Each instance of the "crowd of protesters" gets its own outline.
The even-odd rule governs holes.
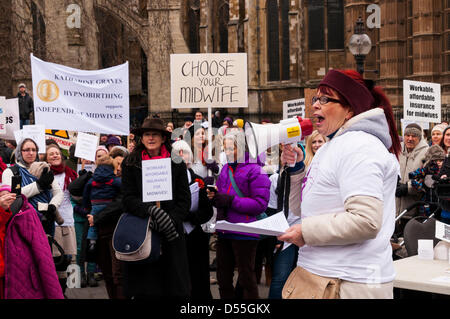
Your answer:
[[[19,142],[3,141],[0,145],[0,298],[64,298],[67,286],[67,266],[79,265],[81,288],[98,286],[97,281],[103,277],[109,299],[135,299],[173,297],[212,300],[210,270],[210,245],[212,238],[217,237],[215,263],[220,299],[257,299],[262,297],[258,289],[264,263],[270,299],[293,298],[314,298],[313,293],[336,298],[393,298],[393,281],[394,277],[392,236],[397,228],[405,226],[393,220],[407,207],[428,197],[433,185],[426,182],[426,175],[438,176],[434,181],[450,178],[450,161],[447,156],[450,145],[450,131],[447,123],[435,124],[427,137],[420,125],[413,123],[406,126],[402,134],[398,134],[390,103],[382,89],[352,70],[330,70],[320,83],[312,102],[316,130],[297,145],[274,145],[251,160],[247,147],[242,118],[223,117],[217,110],[209,124],[199,110],[186,118],[179,129],[171,122],[166,123],[156,115],[147,117],[128,137],[101,134],[94,163],[74,157],[75,143],[66,156],[54,140],[48,139],[43,153],[33,139],[27,138]],[[113,243],[114,231],[123,212],[142,218],[150,216],[152,229],[160,235],[161,255],[153,263],[136,263],[118,260]],[[171,158],[172,199],[156,203],[143,201],[142,162]],[[283,211],[289,225],[285,234],[278,237],[210,229],[216,221],[225,220],[232,223],[249,223]],[[321,291],[314,284],[326,279],[335,287],[333,291]],[[408,217],[431,214],[418,206]],[[380,285],[375,289],[367,289],[368,277]],[[450,209],[443,208],[441,218],[450,218]],[[18,175],[20,179],[20,196],[16,192]],[[208,141],[209,130],[213,130],[211,145]],[[25,87],[21,86],[22,97],[26,100]],[[23,123],[28,124],[29,116],[24,114]],[[193,196],[193,189],[198,190],[198,196]],[[410,176],[416,171],[420,178]]]

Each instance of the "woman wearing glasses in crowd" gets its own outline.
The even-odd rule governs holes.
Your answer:
[[[49,168],[44,168],[39,178],[33,175],[29,171],[31,165],[38,160],[38,156],[39,148],[32,138],[24,138],[18,145],[15,151],[16,165],[5,170],[2,177],[2,182],[11,187],[12,183],[12,177],[17,174],[21,176],[21,193],[26,196],[30,203],[39,214],[46,233],[53,236],[55,228],[56,209],[62,202],[64,198],[64,194],[58,182],[54,178],[53,172]],[[47,210],[40,209],[38,203],[49,204]]]
[[[289,279],[284,288],[283,297],[288,298],[289,293],[298,298],[311,298],[311,296],[295,293],[302,290],[301,283],[305,277],[311,278],[326,277],[335,282],[337,294],[332,295],[336,298],[393,298],[393,281],[395,276],[390,238],[394,230],[395,208],[395,192],[399,170],[398,155],[401,147],[394,120],[391,104],[380,87],[374,87],[373,82],[363,80],[360,74],[352,70],[330,70],[320,84],[316,95],[312,101],[317,130],[330,139],[319,150],[314,157],[304,181],[302,189],[291,183],[291,192],[297,192],[302,198],[301,206],[302,222],[289,228],[284,235],[278,237],[279,240],[293,243],[299,247],[298,266],[290,276],[298,275],[297,284],[289,284]],[[303,160],[303,154],[300,149],[285,145],[282,155],[282,162],[294,164],[296,153],[298,162]]]

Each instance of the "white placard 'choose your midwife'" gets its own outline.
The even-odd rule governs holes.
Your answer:
[[[163,159],[146,160],[142,161],[142,172],[143,202],[150,202],[159,201],[172,200],[172,189],[171,166],[171,158],[165,158]]]

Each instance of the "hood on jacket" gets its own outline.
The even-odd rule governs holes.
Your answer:
[[[384,145],[388,150],[392,145],[392,140],[389,132],[389,128],[383,109],[379,108],[375,108],[365,112],[361,113],[347,121],[336,133],[335,137],[342,135],[348,132],[357,131],[362,131],[374,136],[378,138]]]
[[[16,163],[22,164],[25,167],[29,166],[24,162],[21,151],[23,143],[27,140],[31,139],[32,140],[31,138],[25,138],[18,143],[16,148],[14,152]],[[39,152],[39,148],[36,142],[35,141],[36,149],[37,149],[36,156],[36,161],[39,161],[39,155],[38,157]]]
[[[92,177],[94,181],[101,183],[107,182],[112,179],[116,177],[116,175],[114,175],[114,169],[112,166],[108,165],[100,165],[98,166],[97,166]]]

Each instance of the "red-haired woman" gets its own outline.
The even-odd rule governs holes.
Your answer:
[[[371,81],[365,81],[358,72],[350,70],[330,70],[321,82],[312,103],[318,131],[330,139],[313,158],[301,189],[291,184],[291,192],[297,191],[301,196],[302,223],[292,226],[278,239],[296,244],[299,248],[298,267],[293,271],[302,276],[318,276],[330,278],[338,285],[336,298],[393,298],[393,281],[395,276],[390,238],[394,230],[395,220],[395,193],[399,171],[398,155],[400,151],[400,144],[394,120],[391,104],[380,87],[375,87]],[[283,163],[294,163],[295,159],[294,154],[298,154],[298,161],[302,160],[303,152],[286,145],[281,158]],[[295,287],[285,287],[283,296],[295,291]],[[300,294],[295,297],[312,297]],[[303,291],[300,285],[297,291]]]

